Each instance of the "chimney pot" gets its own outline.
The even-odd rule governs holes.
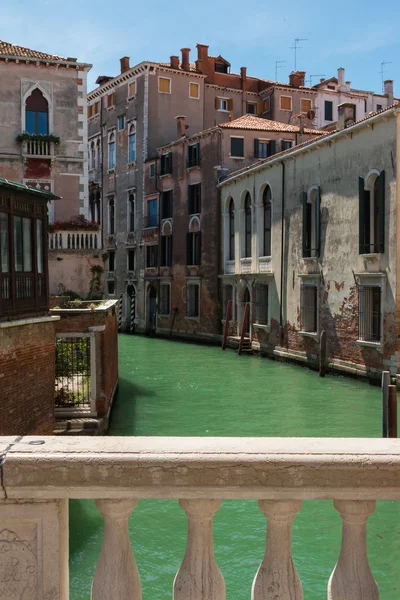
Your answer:
[[[171,68],[175,69],[179,69],[179,57],[174,55],[170,57],[170,64]]]
[[[385,80],[384,83],[384,92],[388,99],[388,106],[392,105],[394,101],[393,81],[394,80]]]
[[[126,56],[120,59],[121,70],[121,74],[124,73],[130,69],[130,57]]]
[[[181,115],[175,117],[177,122],[177,134],[178,138],[186,137],[186,131],[187,127],[185,121],[186,117]]]
[[[339,67],[337,73],[338,84],[341,88],[342,87],[344,86],[345,70],[343,67]]]
[[[198,59],[201,60],[207,60],[208,56],[208,45],[206,45],[198,43],[196,46],[198,51]]]
[[[182,57],[181,66],[182,70],[189,71],[190,69],[190,59],[189,61],[190,48],[183,48],[181,49]]]

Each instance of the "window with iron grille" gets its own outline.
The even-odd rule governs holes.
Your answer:
[[[173,191],[171,190],[167,190],[162,192],[161,201],[161,217],[162,219],[171,218],[172,216],[173,198]]]
[[[172,267],[172,235],[163,235],[161,238],[161,247],[160,266],[165,267]]]
[[[199,214],[201,211],[201,183],[197,183],[188,186],[188,211],[189,215],[195,214]]]
[[[154,244],[152,245],[148,245],[146,248],[146,268],[153,268],[158,266],[158,245]]]
[[[301,288],[301,327],[302,331],[306,332],[317,333],[317,319],[318,297],[318,288],[314,285],[303,285]]]
[[[360,285],[359,290],[359,339],[364,341],[375,342],[379,343],[381,340],[381,287],[378,285]]]
[[[199,299],[200,285],[197,283],[187,283],[187,316],[190,317],[195,318],[199,317]]]
[[[169,315],[170,313],[170,284],[161,284],[160,287],[160,309],[159,314],[162,315]]]
[[[256,286],[255,311],[255,321],[256,323],[265,325],[268,324],[268,319],[269,307],[268,303],[269,297],[269,292],[268,285],[264,284],[260,284]]]

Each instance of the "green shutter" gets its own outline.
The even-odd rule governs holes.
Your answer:
[[[254,156],[255,158],[259,158],[259,139],[254,139]]]
[[[378,244],[378,251],[383,254],[385,250],[385,172],[386,171],[382,170],[379,176],[378,189],[378,233],[379,237]]]
[[[359,177],[359,254],[366,254],[365,241],[365,199],[364,178]]]
[[[316,256],[320,256],[320,250],[321,228],[321,219],[320,210],[321,196],[321,192],[320,185],[317,189],[316,198],[315,214],[316,224],[316,229],[315,233],[316,237]]]
[[[303,257],[308,257],[309,253],[307,247],[307,194],[306,192],[302,192],[302,205],[303,209],[302,232],[302,253]]]
[[[269,154],[270,156],[276,153],[276,142],[275,140],[271,140],[269,143]]]

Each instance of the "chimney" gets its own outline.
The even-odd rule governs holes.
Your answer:
[[[208,45],[201,44],[197,44],[196,46],[198,51],[198,60],[205,60],[205,62],[208,58]]]
[[[189,71],[190,69],[190,63],[189,58],[190,48],[182,48],[181,51],[182,55],[181,68],[182,70]]]
[[[304,82],[306,73],[303,71],[292,71],[289,76],[289,82],[291,86],[296,87],[300,87],[304,86]]]
[[[247,90],[246,89],[247,70],[247,68],[245,67],[241,67],[240,71],[241,77],[241,86],[243,91]]]
[[[393,82],[393,80],[385,80],[384,83],[384,92],[388,99],[388,106],[392,105],[394,101]]]
[[[338,105],[338,130],[342,130],[354,123],[355,105],[352,103],[346,102]]]
[[[171,68],[175,69],[179,69],[179,57],[177,56],[171,56],[170,59],[170,64]]]
[[[120,59],[121,70],[121,74],[124,73],[130,69],[130,57],[126,56]]]
[[[345,83],[346,91],[350,91],[351,89],[351,83],[350,81],[346,81]]]
[[[339,67],[337,71],[338,86],[340,87],[344,87],[344,84],[345,70],[343,67]]]
[[[177,126],[177,137],[179,138],[186,137],[186,125],[185,121],[186,117],[184,116],[176,116]]]
[[[321,84],[324,80],[325,82],[325,78],[323,77],[321,79],[320,77],[320,82]]]

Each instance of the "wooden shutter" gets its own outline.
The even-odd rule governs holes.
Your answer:
[[[270,156],[276,153],[276,140],[270,140],[269,145],[269,154]]]
[[[378,233],[379,237],[378,244],[378,251],[383,254],[385,250],[385,172],[386,171],[382,170],[379,176],[378,187],[378,212],[379,210],[378,219]]]
[[[321,189],[319,185],[316,192],[315,219],[315,223],[316,231],[315,229],[316,249],[315,247],[316,252],[316,256],[320,256],[320,248],[321,226],[320,208],[321,198]]]
[[[92,115],[93,111],[93,107],[92,105],[88,105],[88,115],[87,115],[89,119]]]
[[[215,109],[218,109],[219,98],[217,96],[215,99]]]
[[[302,251],[303,257],[307,257],[309,256],[309,252],[307,246],[307,193],[302,191],[303,218],[302,225]]]
[[[256,113],[257,115],[261,115],[264,113],[265,109],[265,102],[266,101],[262,100],[258,102],[257,103],[256,109]]]
[[[255,158],[259,158],[259,139],[254,139],[254,156]]]
[[[233,111],[233,100],[234,99],[230,98],[228,100],[228,109],[229,111]]]
[[[359,177],[359,254],[362,254],[366,253],[365,242],[365,199],[364,178]]]

